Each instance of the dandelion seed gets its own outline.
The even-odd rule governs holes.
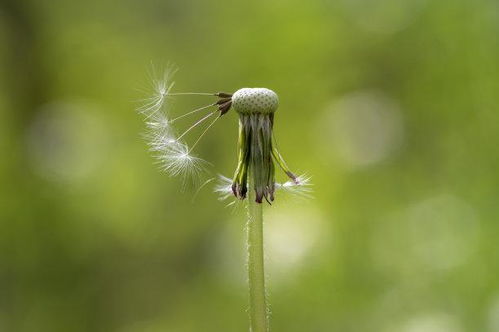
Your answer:
[[[163,77],[161,79],[155,78],[152,79],[152,85],[154,92],[152,96],[143,100],[143,104],[138,108],[138,112],[144,115],[146,120],[147,119],[155,115],[162,110],[165,105],[166,99],[174,85],[174,83],[171,79],[176,71],[171,68],[164,71]]]
[[[214,189],[214,192],[218,194],[220,200],[225,200],[232,196],[233,195],[232,188],[232,179],[226,177],[222,175],[219,175],[219,180],[217,184]]]
[[[297,179],[289,181],[282,183],[276,183],[276,190],[280,190],[291,195],[306,198],[312,198],[312,185],[310,181],[310,177],[306,175],[302,175],[295,178]]]

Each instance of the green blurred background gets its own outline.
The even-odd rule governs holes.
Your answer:
[[[208,185],[195,195],[196,187],[180,193],[181,182],[158,171],[142,139],[143,123],[134,110],[148,83],[149,64],[175,63],[180,69],[176,76],[176,91],[234,91],[242,87],[265,86],[278,92],[281,102],[274,129],[282,152],[292,169],[312,175],[315,198],[306,200],[278,195],[276,205],[265,208],[267,267],[273,331],[432,332],[499,331],[499,3],[495,0],[377,0],[249,1],[113,0],[0,0],[0,331],[15,332],[104,331],[134,332],[247,331],[244,237],[244,212],[224,206]],[[212,163],[211,174],[232,174],[236,161],[237,115],[230,111],[200,143],[198,154]],[[207,102],[204,97],[177,98],[175,108],[181,113]]]

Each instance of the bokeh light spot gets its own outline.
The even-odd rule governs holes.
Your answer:
[[[333,155],[348,168],[356,168],[368,166],[383,161],[402,144],[403,128],[401,112],[393,100],[381,94],[374,92],[364,91],[366,92],[358,92],[345,96],[327,109],[325,115],[326,119],[321,119],[321,126],[328,125],[321,132],[320,140],[325,152]]]
[[[34,171],[44,178],[55,181],[76,181],[85,178],[95,170],[103,157],[107,143],[105,123],[95,106],[86,103],[64,102],[57,102],[43,105],[26,132],[28,152]]]
[[[433,313],[418,317],[414,317],[410,319],[399,329],[396,331],[407,332],[462,332],[461,324],[459,322],[456,317],[448,314],[438,313]]]

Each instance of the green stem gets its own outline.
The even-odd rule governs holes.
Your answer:
[[[250,328],[250,332],[268,332],[268,323],[266,299],[264,267],[263,229],[263,204],[255,202],[255,195],[254,188],[250,188],[248,195],[248,208],[247,239],[248,261],[249,302]]]

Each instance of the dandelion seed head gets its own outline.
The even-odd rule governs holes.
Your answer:
[[[235,110],[240,113],[273,113],[277,110],[279,102],[277,94],[273,91],[269,89],[265,88],[243,88],[238,90],[233,94],[232,99],[232,105]]]
[[[239,114],[238,164],[233,179],[220,177],[220,184],[214,189],[225,199],[232,195],[241,200],[245,199],[249,190],[255,190],[255,201],[261,204],[264,198],[269,204],[274,200],[274,191],[278,189],[295,195],[308,196],[310,192],[309,178],[305,176],[297,177],[289,168],[277,148],[273,134],[274,114],[279,104],[279,99],[275,92],[266,88],[242,88],[232,94],[223,92],[212,93],[200,92],[170,92],[174,85],[172,78],[174,71],[170,69],[165,71],[161,77],[152,79],[153,95],[143,100],[143,105],[137,109],[144,117],[147,130],[145,135],[151,152],[153,152],[162,170],[173,176],[181,176],[185,178],[198,178],[208,163],[191,153],[208,131],[218,120],[232,108]],[[167,101],[171,96],[196,95],[218,97],[217,101],[196,108],[176,117],[169,118]],[[197,120],[177,135],[177,120],[197,116]],[[291,180],[284,183],[275,182],[275,162]],[[195,139],[192,135],[195,130],[200,127],[204,127]]]

